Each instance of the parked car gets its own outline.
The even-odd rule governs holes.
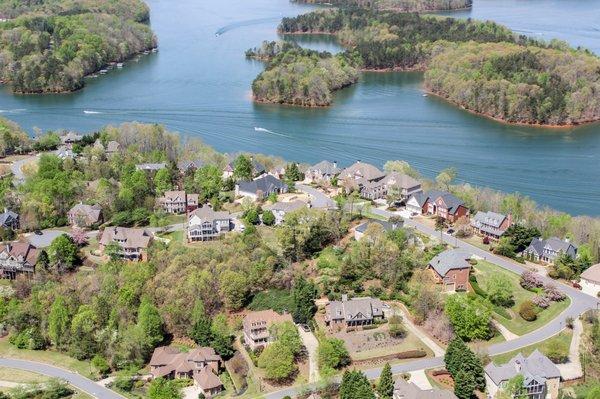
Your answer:
[[[308,325],[304,324],[300,324],[300,328],[305,332],[309,332],[311,331]]]
[[[451,228],[447,230],[447,234],[450,234],[451,235],[455,233],[455,230]]]
[[[34,231],[35,236],[36,235],[43,235],[43,232],[41,230],[37,229]]]
[[[574,288],[575,288],[579,290],[583,289],[582,288],[582,287],[579,283],[575,282],[572,282],[573,289]]]

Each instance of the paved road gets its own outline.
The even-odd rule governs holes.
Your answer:
[[[336,209],[338,204],[333,200],[320,191],[310,186],[302,184],[295,184],[295,188],[307,194],[311,197],[311,203],[313,208]]]
[[[14,177],[15,184],[22,184],[25,180],[25,176],[22,169],[24,165],[36,159],[38,155],[33,155],[26,158],[16,161],[11,164],[11,171]]]
[[[66,381],[78,389],[96,398],[103,399],[124,399],[124,397],[109,389],[99,385],[95,382],[76,373],[71,372],[61,368],[38,362],[12,359],[0,358],[0,366],[24,370],[62,379]]]

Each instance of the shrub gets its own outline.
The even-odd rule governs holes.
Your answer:
[[[545,351],[546,356],[554,363],[565,363],[569,360],[568,355],[568,348],[564,345],[557,341],[554,340],[549,342],[547,347]]]
[[[114,383],[115,387],[122,391],[129,392],[133,389],[134,384],[134,380],[130,377],[132,376],[126,375],[128,376],[119,376],[115,379]]]
[[[532,301],[528,300],[522,302],[519,307],[519,313],[522,318],[527,321],[532,321],[536,320],[537,316],[536,310],[535,309],[535,305]]]
[[[395,338],[400,338],[405,336],[406,332],[406,330],[403,324],[403,322],[402,317],[395,315],[389,318],[389,335]]]
[[[565,295],[555,284],[549,283],[544,286],[544,294],[547,299],[551,301],[560,301],[564,300],[566,296]]]
[[[483,244],[488,245],[490,244],[490,240],[489,237],[485,236],[484,238],[483,236],[482,242]]]
[[[548,298],[544,296],[537,295],[533,297],[531,301],[537,306],[543,309],[545,309],[549,307],[550,306],[550,302]]]
[[[520,285],[524,288],[531,291],[543,286],[543,282],[539,276],[535,273],[531,271],[526,271],[522,273],[520,280]]]

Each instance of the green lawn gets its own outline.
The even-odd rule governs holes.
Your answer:
[[[284,311],[290,312],[293,307],[293,299],[289,290],[272,289],[257,293],[253,298],[251,302],[247,307],[250,310],[256,311],[272,309],[283,314]]]
[[[503,364],[507,362],[519,352],[526,356],[530,355],[536,348],[546,355],[546,351],[549,345],[557,342],[568,352],[571,342],[573,334],[571,329],[565,329],[560,333],[544,341],[513,351],[491,357],[495,364]]]
[[[34,383],[41,383],[46,382],[51,378],[46,376],[39,374],[23,370],[11,368],[4,367],[0,367],[0,381],[6,381],[10,382],[27,384]]]
[[[518,307],[524,301],[533,298],[536,294],[521,287],[519,283],[520,277],[519,275],[486,261],[479,260],[475,268],[475,275],[481,288],[485,290],[487,282],[492,275],[500,274],[505,276],[512,282],[515,303],[511,308],[507,309],[512,315],[512,319],[508,319],[494,312],[493,314],[494,318],[509,330],[515,334],[522,335],[535,330],[543,326],[556,317],[570,305],[570,300],[568,297],[564,300],[560,302],[554,302],[546,309],[541,311],[535,321],[529,322],[524,320],[518,313]]]

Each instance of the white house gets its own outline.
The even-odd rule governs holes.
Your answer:
[[[286,214],[300,209],[308,207],[308,205],[306,202],[299,200],[287,202],[277,202],[271,205],[267,205],[262,208],[265,210],[270,210],[275,217],[275,224],[277,225],[281,224],[284,220]]]
[[[590,267],[581,274],[580,284],[584,293],[597,297],[600,296],[600,263]]]

